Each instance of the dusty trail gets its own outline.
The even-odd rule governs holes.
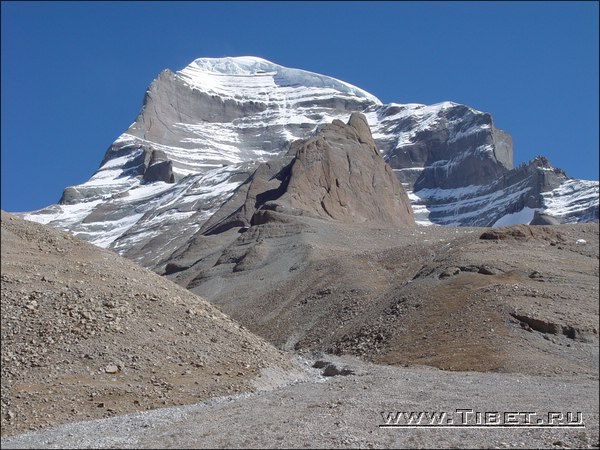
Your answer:
[[[426,367],[398,367],[369,364],[355,359],[318,355],[323,359],[354,371],[353,375],[319,379],[228,399],[215,400],[196,405],[162,409],[98,421],[78,423],[2,440],[2,448],[301,448],[562,448],[594,448],[598,446],[598,380],[588,376],[575,376],[565,379],[516,374],[448,372]],[[381,412],[449,412],[456,423],[460,423],[461,416],[456,409],[471,409],[477,412],[508,412],[519,411],[538,412],[546,421],[548,412],[581,412],[585,427],[568,429],[548,428],[427,428],[399,429],[379,428],[385,421]],[[312,360],[304,360],[307,368]]]

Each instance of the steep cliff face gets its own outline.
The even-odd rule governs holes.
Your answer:
[[[97,245],[110,248],[151,267],[192,236],[254,171],[259,164],[282,155],[292,141],[308,137],[319,125],[337,118],[347,119],[351,112],[382,104],[375,97],[360,89],[339,80],[297,69],[289,69],[258,58],[198,59],[179,72],[163,71],[147,90],[141,112],[133,124],[109,147],[96,173],[86,182],[77,186],[67,187],[59,203],[26,215],[27,218],[68,230]],[[160,152],[160,161],[151,162],[154,152]]]
[[[388,164],[386,164],[377,149],[364,115],[354,112],[346,125],[337,119],[321,128],[317,134],[309,139],[292,142],[286,156],[261,165],[250,178],[248,182],[235,193],[205,225],[201,232],[208,234],[218,233],[236,227],[246,227],[267,222],[273,217],[273,212],[296,216],[302,216],[356,223],[368,222],[377,224],[401,226],[415,224],[408,196]]]
[[[260,169],[277,175],[290,143],[315,136],[321,127],[337,119],[345,123],[354,111],[362,112],[371,131],[374,144],[408,193],[418,223],[448,225],[492,225],[500,218],[527,204],[569,222],[597,220],[598,202],[598,183],[562,178],[562,184],[551,191],[537,187],[530,188],[537,201],[522,200],[522,186],[518,169],[512,170],[512,146],[510,136],[495,127],[490,115],[450,101],[432,105],[382,103],[373,95],[340,80],[298,69],[291,69],[254,57],[198,59],[179,72],[163,71],[147,90],[141,112],[134,122],[108,149],[97,171],[86,183],[66,188],[59,203],[25,215],[29,219],[65,229],[97,245],[110,248],[149,267],[157,265],[201,229],[206,229],[223,219],[225,212],[221,207],[242,186],[247,185],[259,165],[268,162],[271,166]],[[343,215],[341,204],[350,201],[332,179],[324,179],[321,188],[330,190],[323,208],[336,216]],[[338,181],[358,182],[361,167],[347,165],[348,175],[335,174]],[[486,207],[493,198],[505,197],[511,195],[507,201],[495,202],[493,211]],[[289,203],[312,201],[304,192],[303,199],[290,197]],[[265,179],[266,185],[277,185],[277,179]]]
[[[450,102],[444,102],[436,105],[386,105],[377,109],[377,113],[370,116],[377,141],[388,163],[399,172],[399,177],[415,191],[426,188],[451,188],[487,184],[513,167],[512,140],[508,134],[494,127],[490,114],[480,112],[466,106]]]
[[[275,203],[288,205],[292,208],[306,211],[317,216],[348,222],[367,222],[398,225],[405,225],[414,223],[411,207],[407,195],[389,166],[383,160],[374,142],[366,119],[362,114],[352,113],[347,125],[337,119],[325,127],[314,137],[298,145],[295,161],[291,166],[290,177],[285,193]]]
[[[569,179],[563,171],[552,167],[546,158],[540,157],[507,172],[487,184],[466,186],[462,188],[448,189],[433,188],[420,190],[411,194],[417,222],[427,224],[432,223],[448,226],[498,226],[532,222],[536,214],[551,217],[553,222],[562,223],[593,222],[598,220],[598,182]]]

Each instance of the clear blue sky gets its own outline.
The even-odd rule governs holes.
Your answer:
[[[542,153],[571,177],[598,180],[599,61],[598,2],[21,2],[1,1],[1,186],[2,208],[9,211],[28,211],[57,202],[64,187],[86,181],[97,168],[107,148],[137,117],[146,87],[162,69],[179,70],[196,58],[253,55],[281,64],[333,76],[365,89],[386,102],[430,104],[450,100],[492,113],[496,126],[512,134],[516,165]]]

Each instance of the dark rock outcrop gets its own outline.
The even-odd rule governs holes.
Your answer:
[[[174,178],[172,161],[169,160],[164,152],[160,150],[152,150],[150,158],[146,166],[146,169],[143,176],[143,183],[150,183],[158,181],[162,181],[168,183],[174,183],[175,179]]]
[[[410,203],[404,190],[391,169],[382,159],[372,138],[369,127],[364,116],[353,112],[347,125],[338,120],[326,126],[314,137],[303,143],[299,149],[290,171],[290,178],[285,194],[275,203],[289,206],[295,210],[303,210],[320,217],[350,222],[379,222],[394,225],[408,225],[414,223]]]
[[[563,170],[553,167],[545,157],[539,156],[528,162],[506,172],[489,184],[478,186],[471,186],[466,189],[441,189],[417,191],[417,195],[420,199],[419,204],[427,205],[429,221],[439,225],[462,226],[494,226],[499,219],[508,214],[515,214],[527,208],[548,216],[548,196],[553,197],[564,196],[563,208],[553,208],[554,218],[558,223],[570,223],[582,221],[592,221],[598,217],[598,207],[591,188],[589,194],[582,190],[586,187],[576,180],[572,180],[573,185],[571,191],[580,192],[579,196],[571,196],[569,190],[560,189],[565,183],[569,183],[570,179]],[[559,209],[563,215],[558,214]]]
[[[368,222],[399,226],[414,224],[412,210],[406,193],[391,169],[384,161],[377,149],[364,115],[354,112],[346,125],[337,119],[321,128],[314,137],[304,141],[296,141],[292,143],[287,154],[282,158],[261,165],[251,177],[215,215],[219,220],[208,221],[201,231],[206,234],[218,233],[234,227],[246,227],[273,221],[285,220],[281,215],[299,215],[350,222]]]
[[[280,197],[285,191],[289,176],[290,166],[294,158],[293,154],[296,146],[292,145],[287,155],[259,165],[252,175],[237,189],[229,200],[201,227],[201,234],[215,234],[236,227],[247,227],[251,226],[252,217],[258,208],[270,200]]]
[[[512,226],[500,227],[491,229],[484,232],[480,235],[480,239],[487,240],[503,240],[512,239],[522,241],[533,239],[551,242],[564,242],[565,240],[564,236],[556,229],[548,226],[531,227],[530,225],[518,224]]]

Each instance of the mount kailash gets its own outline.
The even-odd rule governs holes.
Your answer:
[[[141,112],[131,126],[109,147],[98,169],[86,183],[66,188],[59,202],[37,211],[24,214],[25,218],[66,230],[101,247],[109,248],[150,268],[162,270],[171,256],[201,230],[211,231],[209,227],[224,218],[212,216],[240,189],[247,189],[257,168],[264,171],[266,162],[282,169],[293,141],[309,139],[337,119],[346,124],[354,111],[362,113],[378,150],[408,194],[416,223],[422,225],[467,226],[494,226],[520,223],[535,224],[569,223],[599,221],[599,182],[572,179],[541,156],[515,169],[511,136],[495,127],[491,115],[460,104],[445,102],[434,105],[383,103],[366,91],[336,79],[302,70],[287,68],[256,57],[198,58],[181,71],[162,71],[146,91]]]

